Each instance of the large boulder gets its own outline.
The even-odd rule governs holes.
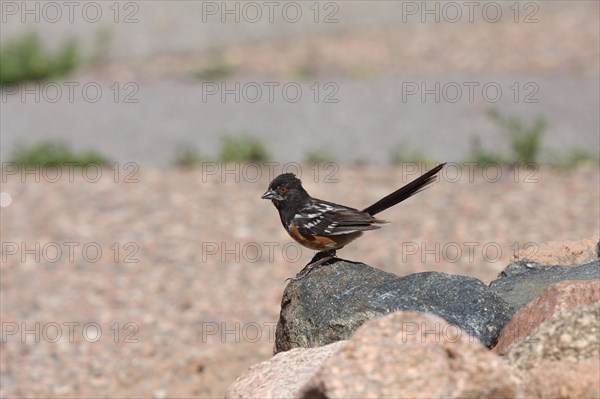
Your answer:
[[[286,288],[282,299],[280,316],[276,332],[275,353],[299,347],[314,347],[348,339],[365,321],[399,310],[425,312],[434,314],[459,327],[489,347],[494,345],[500,332],[515,311],[505,301],[495,294],[480,280],[470,277],[434,272],[418,273],[402,277],[382,271],[361,263],[338,260],[314,270],[303,279],[290,283]]]

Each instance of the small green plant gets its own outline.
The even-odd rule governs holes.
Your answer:
[[[203,68],[196,71],[192,74],[197,78],[202,80],[223,79],[229,77],[235,73],[235,68],[231,64],[219,59],[211,61],[208,65]]]
[[[501,164],[506,163],[500,154],[488,151],[483,148],[479,137],[473,137],[470,142],[470,154],[468,158],[469,162],[476,162],[480,168],[490,164]]]
[[[309,46],[303,60],[298,63],[295,67],[294,74],[300,79],[305,80],[313,78],[319,73],[318,61],[320,58],[315,49]]]
[[[394,165],[400,165],[403,163],[425,162],[426,163],[432,162],[431,159],[427,158],[422,150],[412,147],[405,143],[399,145],[394,149],[390,152],[390,162]]]
[[[538,117],[530,127],[526,128],[522,122],[515,117],[503,115],[497,109],[492,108],[487,111],[487,116],[494,122],[506,130],[510,138],[514,161],[523,164],[535,162],[539,156],[541,145],[541,140],[543,133],[547,126],[547,123],[544,117]]]
[[[34,32],[29,32],[21,36],[8,40],[4,43],[0,52],[0,84],[12,84],[27,81],[37,81],[65,75],[73,70],[79,64],[78,47],[74,39],[70,39],[64,44],[59,51],[53,54],[43,49],[39,35]]]
[[[242,133],[236,136],[226,135],[223,137],[220,157],[223,162],[232,162],[236,161],[251,162],[266,161],[269,157],[268,151],[259,139],[246,133]]]
[[[350,68],[348,72],[351,77],[357,80],[371,80],[377,77],[379,73],[376,69],[370,66],[364,65],[355,65]]]
[[[192,168],[196,167],[201,164],[204,160],[204,158],[196,148],[190,145],[182,144],[177,147],[174,163],[177,166],[183,168]]]
[[[97,29],[96,35],[94,41],[94,47],[93,51],[89,57],[88,61],[92,63],[96,63],[100,62],[105,59],[109,51],[110,45],[113,38],[113,32],[109,29],[105,27]]]
[[[569,169],[584,163],[600,164],[600,155],[580,147],[572,148],[567,154],[545,148],[542,154],[541,140],[547,125],[546,119],[541,116],[536,118],[532,125],[528,127],[516,117],[504,115],[495,109],[490,109],[485,113],[492,121],[504,129],[510,141],[511,153],[508,157],[484,150],[478,137],[472,138],[469,161],[477,162],[481,167],[491,163],[527,165],[541,160],[546,164],[553,167]]]
[[[565,155],[561,155],[555,152],[550,153],[548,163],[552,166],[565,169],[572,169],[582,164],[588,163],[595,164],[600,164],[600,155],[592,152],[580,147],[574,147]]]
[[[315,76],[316,75],[316,71],[313,65],[309,64],[305,64],[300,66],[295,69],[294,73],[299,79],[303,79],[304,80],[309,79]]]
[[[369,163],[368,158],[367,158],[363,156],[359,156],[352,160],[352,165],[360,168],[368,166]]]
[[[305,161],[308,164],[312,164],[317,163],[322,164],[330,162],[333,162],[333,157],[329,155],[329,154],[322,150],[311,150],[306,154]]]
[[[111,163],[107,158],[95,151],[91,150],[79,153],[73,152],[66,143],[59,141],[43,141],[30,145],[18,145],[13,153],[12,162],[17,163],[23,167],[44,167],[52,164],[57,165],[61,165],[68,164],[77,167],[84,167],[93,164],[100,166],[107,166]]]

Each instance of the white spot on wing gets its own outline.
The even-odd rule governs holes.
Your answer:
[[[316,204],[315,207],[323,212],[331,211],[335,208],[327,204]]]
[[[319,217],[322,215],[322,212],[318,212],[320,213],[312,213],[305,216],[310,219],[314,218]]]
[[[339,223],[337,222],[333,222],[329,224],[325,230],[326,233],[331,234],[333,230]]]
[[[311,228],[315,226],[321,222],[322,220],[322,216],[315,218],[313,221],[306,223],[306,226],[309,228]]]

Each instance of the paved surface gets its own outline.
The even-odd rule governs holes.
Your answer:
[[[434,159],[461,160],[468,158],[470,138],[479,136],[485,148],[508,151],[507,136],[483,115],[491,105],[530,124],[539,114],[549,121],[543,148],[564,151],[577,147],[598,151],[600,96],[598,74],[598,4],[584,1],[522,4],[517,24],[508,3],[501,3],[503,15],[498,23],[490,23],[479,13],[474,14],[474,23],[467,21],[468,10],[460,3],[464,16],[459,23],[449,23],[451,9],[439,8],[440,23],[434,22],[435,15],[423,16],[418,2],[354,2],[322,4],[317,24],[310,3],[299,3],[304,16],[296,23],[287,22],[283,15],[275,13],[271,24],[267,13],[257,23],[251,22],[251,10],[239,2],[229,2],[227,7],[238,7],[239,24],[230,14],[222,24],[222,2],[131,2],[121,6],[117,24],[111,4],[101,2],[102,18],[98,23],[87,23],[80,12],[70,24],[64,17],[57,23],[48,23],[50,10],[40,9],[41,23],[21,22],[22,7],[11,13],[1,30],[3,40],[20,31],[33,28],[41,32],[50,46],[75,33],[86,49],[91,49],[97,30],[108,27],[113,36],[106,64],[86,69],[67,79],[15,92],[4,90],[1,104],[2,160],[8,159],[16,143],[46,138],[65,138],[77,148],[94,148],[121,162],[131,161],[162,167],[172,162],[178,144],[193,144],[208,158],[217,158],[222,134],[246,131],[264,140],[274,160],[287,161],[303,159],[307,152],[318,149],[339,161],[368,160],[387,163],[392,149],[401,144],[420,150]],[[190,76],[211,63],[220,60],[236,67],[237,74],[225,81],[201,81]],[[338,23],[321,23],[332,12]],[[297,86],[303,91],[298,102],[292,102]],[[233,91],[222,101],[220,97],[223,87]],[[302,81],[297,74],[308,67],[309,73]],[[269,82],[273,82],[273,100],[269,101]],[[473,103],[469,98],[469,82],[473,82]],[[98,89],[102,92],[98,102],[92,103]],[[126,14],[138,21],[125,24]],[[422,98],[423,88],[435,91]],[[523,23],[528,15],[538,22]],[[70,99],[69,85],[75,85]],[[207,96],[216,86],[218,93]]]
[[[320,150],[338,161],[368,160],[375,162],[388,162],[391,150],[401,144],[418,149],[434,159],[462,161],[468,158],[470,140],[477,135],[487,149],[507,152],[509,140],[504,131],[489,121],[483,111],[493,106],[530,124],[539,114],[547,119],[548,127],[543,142],[544,147],[560,151],[578,147],[598,150],[599,110],[598,82],[596,78],[478,75],[448,76],[415,75],[362,81],[333,77],[319,82],[321,102],[315,103],[315,81],[301,82],[296,86],[289,86],[289,99],[281,87],[295,80],[281,80],[281,85],[273,90],[275,102],[270,103],[267,83],[273,80],[225,81],[225,87],[234,88],[238,85],[239,104],[233,94],[226,94],[225,103],[221,101],[221,83],[216,83],[219,93],[201,98],[214,86],[195,81],[138,81],[139,92],[132,95],[139,103],[115,103],[109,82],[99,82],[105,96],[97,103],[87,103],[81,90],[75,92],[76,102],[69,103],[65,85],[62,100],[54,104],[35,103],[33,95],[28,95],[26,103],[20,101],[19,95],[11,96],[2,107],[2,158],[9,156],[15,143],[51,137],[66,139],[78,148],[94,148],[121,162],[133,161],[148,165],[165,166],[172,162],[178,145],[190,143],[209,158],[217,158],[222,134],[246,131],[262,139],[276,161],[301,161],[310,150]],[[522,92],[532,93],[536,86],[540,90],[532,95],[539,103],[514,103],[514,82]],[[422,81],[431,89],[440,81],[440,102],[436,103],[435,94],[427,94],[423,104],[421,87]],[[502,89],[502,96],[498,105],[486,100],[482,91],[485,84],[490,84],[488,99],[495,95],[497,86]],[[465,82],[478,82],[473,103],[468,102],[469,89]],[[297,103],[291,103],[297,87],[302,89],[302,97]],[[256,98],[256,86],[262,90],[262,96],[256,104],[245,100]],[[455,103],[448,102],[456,97],[456,88],[462,90],[462,99]],[[134,89],[122,86],[122,101]],[[329,94],[339,103],[322,103]],[[407,91],[416,87],[417,93],[410,96]],[[528,91],[522,88],[533,81]]]

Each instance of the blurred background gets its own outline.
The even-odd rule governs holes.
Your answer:
[[[92,148],[118,161],[131,161],[162,167],[175,163],[182,146],[212,160],[220,158],[223,135],[256,137],[274,161],[297,161],[317,152],[336,160],[388,163],[399,149],[438,159],[464,160],[480,149],[510,155],[511,142],[503,125],[486,113],[493,109],[520,122],[526,135],[540,117],[546,122],[539,140],[539,155],[556,162],[571,151],[598,153],[598,3],[593,1],[561,2],[481,2],[474,5],[442,2],[285,2],[268,5],[258,2],[160,1],[156,2],[78,3],[72,6],[41,2],[3,3],[2,46],[2,83],[11,85],[3,90],[2,157],[9,158],[16,146],[49,138],[65,141],[77,149]],[[51,82],[26,85],[32,79]]]
[[[280,225],[275,208],[259,198],[274,175],[287,170],[302,175],[306,189],[315,196],[361,208],[406,183],[437,162],[450,161],[452,165],[435,186],[384,215],[394,223],[345,249],[341,255],[400,275],[427,270],[470,275],[489,281],[508,264],[516,250],[535,249],[543,241],[587,238],[599,234],[600,84],[600,7],[598,1],[427,2],[399,1],[2,1],[0,33],[0,156],[2,160],[1,230],[2,236],[1,295],[2,336],[0,397],[222,397],[226,387],[250,365],[270,358],[284,280],[298,272],[314,253],[293,244]]]

